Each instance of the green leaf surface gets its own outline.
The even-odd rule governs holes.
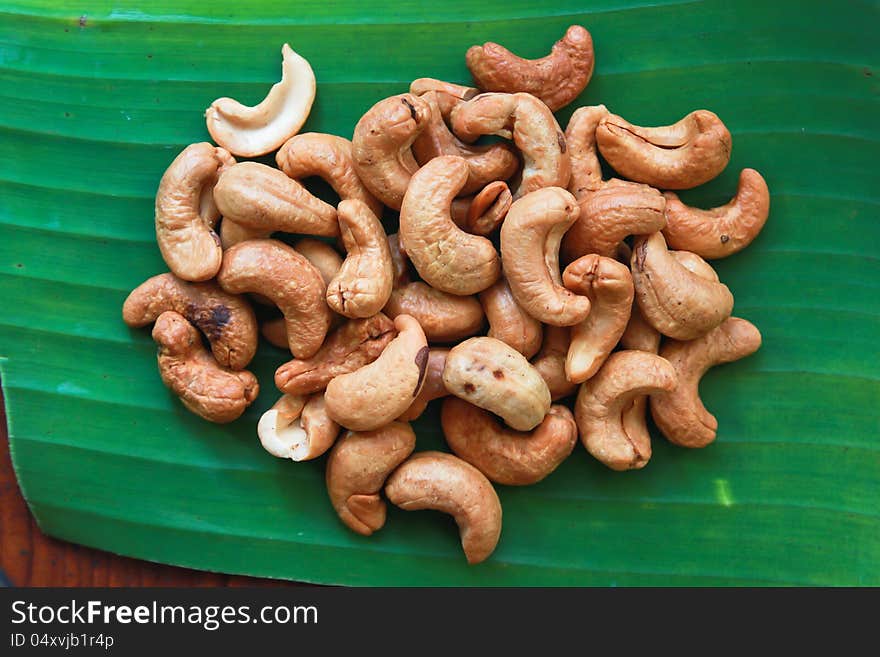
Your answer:
[[[377,585],[728,585],[749,584],[880,585],[880,262],[875,249],[880,240],[880,92],[876,2],[581,1],[323,2],[0,0],[0,360],[14,462],[26,498],[43,529],[50,535],[132,556],[203,569],[330,583]],[[202,112],[219,95],[255,104],[279,77],[280,47],[285,41],[311,61],[319,83],[317,101],[305,129],[349,136],[365,109],[422,76],[468,82],[463,52],[472,44],[495,40],[528,57],[540,57],[571,23],[584,24],[595,38],[596,76],[578,101],[558,113],[563,125],[577,105],[601,103],[637,124],[662,126],[701,106],[719,113],[734,135],[732,162],[717,180],[683,195],[686,202],[708,206],[727,202],[743,166],[761,170],[772,190],[771,220],[749,250],[716,264],[737,299],[735,312],[760,327],[765,343],[754,357],[709,371],[701,388],[706,405],[720,419],[719,439],[705,450],[684,450],[655,439],[655,455],[646,470],[619,474],[605,469],[579,447],[551,478],[528,488],[498,487],[504,510],[503,539],[490,561],[468,568],[449,517],[390,509],[386,528],[369,539],[349,533],[332,512],[323,485],[324,460],[296,465],[268,457],[255,437],[256,419],[277,397],[271,375],[285,355],[264,345],[253,364],[264,391],[239,422],[218,428],[192,415],[162,386],[148,330],[129,330],[119,312],[128,290],[165,268],[155,243],[152,213],[155,190],[164,168],[187,143],[208,139]],[[445,449],[434,404],[416,424],[420,449]]]

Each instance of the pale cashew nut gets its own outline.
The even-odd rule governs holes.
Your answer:
[[[427,124],[430,113],[427,103],[419,97],[411,94],[402,94],[379,101],[362,116],[355,127],[352,142],[352,147],[355,169],[360,179],[372,194],[390,208],[399,211],[410,179],[419,167],[411,151],[411,145]]]
[[[348,321],[329,335],[319,351],[312,358],[302,359],[294,359],[280,366],[275,372],[275,383],[277,388],[283,392],[293,395],[302,395],[323,391],[332,379],[338,376],[352,372],[376,360],[396,334],[393,323],[389,318],[380,313],[372,317]]]
[[[544,340],[541,349],[536,357],[531,361],[533,365],[547,384],[553,401],[566,397],[576,390],[578,385],[568,380],[565,370],[565,364],[570,344],[570,337],[571,329],[567,327],[558,327],[549,325],[544,327]]]
[[[587,297],[574,294],[562,286],[559,264],[559,247],[564,234],[577,220],[580,210],[574,197],[562,188],[552,187],[536,191],[514,202],[501,228],[501,251],[507,280],[518,303],[536,320],[556,326],[569,326],[583,321],[590,312],[590,302]]]
[[[485,321],[483,309],[477,298],[473,296],[460,296],[446,293],[436,289],[420,281],[415,281],[394,289],[383,311],[391,318],[406,314],[416,318],[430,342],[446,343],[453,342],[472,336],[480,331]]]
[[[237,419],[256,398],[259,392],[259,386],[256,378],[251,372],[243,370],[234,371],[221,367],[203,346],[198,330],[181,315],[173,311],[165,311],[157,319],[151,335],[159,346],[157,359],[161,380],[178,397],[187,409],[209,421],[217,423],[227,423]]]
[[[717,115],[707,110],[696,110],[672,125],[647,128],[633,125],[617,115],[609,115],[601,120],[595,133],[600,152],[614,170],[630,180],[663,189],[690,189],[713,179],[725,168],[730,158],[732,143],[729,131]]]
[[[279,150],[275,159],[279,168],[291,178],[299,180],[314,176],[320,177],[331,186],[341,200],[359,200],[365,203],[376,216],[381,217],[383,210],[382,203],[372,195],[357,175],[355,168],[351,142],[343,137],[319,133],[303,133],[290,138]]]
[[[377,359],[353,372],[335,377],[327,386],[325,393],[328,414],[338,423],[352,431],[367,431],[379,428],[403,414],[420,392],[424,381],[429,351],[424,333],[416,320],[409,315],[400,315],[393,321],[398,334],[386,347]]]
[[[539,426],[529,433],[511,430],[496,420],[492,414],[456,397],[448,397],[443,403],[441,415],[442,429],[447,442],[454,453],[481,471],[489,480],[500,484],[517,486],[534,484],[547,477],[571,454],[578,439],[578,430],[571,412],[566,406],[553,405]]]
[[[222,222],[233,222],[248,230],[244,231],[236,230],[235,238],[261,236],[265,237],[276,231],[333,237],[339,235],[336,209],[313,195],[299,183],[277,169],[255,162],[242,162],[230,167],[223,172],[214,190],[214,198],[224,218]],[[234,240],[227,236],[224,244],[231,244]]]
[[[205,113],[208,131],[216,142],[234,154],[246,157],[254,157],[268,153],[276,149],[286,140],[298,132],[308,117],[316,94],[316,82],[313,70],[307,60],[295,53],[286,42],[282,48],[282,79],[272,87],[266,97],[256,106],[245,106],[231,98],[220,98],[214,101]]]
[[[567,30],[564,36],[554,44],[550,54],[540,59],[531,60],[520,58],[499,44],[491,42],[469,48],[466,54],[466,63],[479,88],[486,91],[514,93],[527,92],[540,99],[554,112],[571,102],[586,88],[594,72],[595,58],[592,37],[584,27],[572,24]]]
[[[327,415],[323,395],[319,393],[307,398],[300,396],[283,395],[273,406],[261,416],[257,429],[258,436],[264,449],[274,456],[289,459],[298,462],[315,459],[325,453],[332,446],[341,428]]]
[[[383,527],[386,519],[386,505],[379,495],[389,474],[412,454],[416,443],[416,436],[408,424],[401,422],[393,422],[377,429],[363,432],[347,431],[339,439],[328,457],[326,469],[326,486],[331,503],[342,522],[356,533],[367,536]]]
[[[468,339],[451,349],[447,357],[443,375],[444,384],[450,393],[481,408],[492,412],[501,417],[509,427],[520,431],[530,431],[539,425],[549,411],[551,404],[549,388],[539,373],[524,356],[503,342],[492,337],[477,337]]]
[[[444,348],[432,348],[429,352],[423,385],[419,394],[413,401],[409,407],[397,420],[410,421],[417,419],[425,410],[430,401],[449,395],[443,382],[442,376],[449,350]]]
[[[631,267],[636,296],[642,314],[648,323],[664,335],[680,340],[691,340],[703,335],[723,322],[732,312],[734,300],[729,288],[715,278],[706,278],[683,265],[667,248],[661,232],[637,238],[634,246]]]
[[[341,267],[326,288],[326,302],[333,310],[349,318],[363,318],[375,315],[386,305],[392,290],[394,273],[392,257],[387,237],[380,221],[364,202],[357,200],[343,200],[338,207],[338,216],[343,243],[348,253]]]
[[[266,297],[280,309],[285,318],[289,347],[293,355],[300,358],[312,357],[321,346],[329,328],[331,319],[330,311],[324,300],[324,284],[320,272],[303,256],[289,246],[276,240],[251,240],[238,244],[225,252],[222,266],[216,278],[223,289],[231,293],[255,292]]]
[[[122,311],[123,320],[129,327],[142,327],[154,322],[163,312],[171,310],[183,316],[205,334],[210,343],[214,357],[219,364],[234,370],[240,370],[248,365],[256,352],[258,340],[258,327],[253,310],[243,297],[227,293],[214,282],[192,283],[182,281],[169,272],[152,277],[133,290],[125,300]]]
[[[430,112],[426,126],[413,143],[412,151],[419,165],[423,166],[433,159],[445,155],[462,157],[468,165],[468,175],[465,183],[457,194],[463,195],[474,193],[489,183],[509,179],[519,167],[519,161],[509,144],[498,143],[481,146],[466,145],[452,134],[444,121],[439,105],[436,92],[430,91],[421,96],[427,102]]]
[[[410,86],[410,93],[420,97],[430,92],[435,92],[439,109],[444,120],[448,120],[452,112],[458,105],[471,99],[481,92],[476,88],[429,78],[420,78],[413,81]]]
[[[591,298],[591,312],[584,321],[572,327],[570,347],[566,359],[566,377],[572,382],[581,383],[589,379],[597,372],[616,346],[628,323],[634,298],[633,280],[628,267],[611,258],[590,254],[575,261],[567,267],[563,274],[563,280],[567,288]]]
[[[391,474],[385,486],[385,494],[393,504],[407,511],[424,510],[436,510],[452,515],[459,528],[463,551],[469,564],[480,563],[490,556],[496,547],[501,534],[502,512],[500,501],[492,485],[486,477],[470,464],[450,454],[430,451],[413,454]]]
[[[542,324],[527,313],[516,301],[505,278],[503,276],[496,283],[479,294],[480,301],[489,323],[488,337],[496,338],[509,345],[529,359],[540,350],[542,341]]]
[[[746,168],[741,171],[736,195],[729,203],[709,210],[704,210],[687,206],[680,201],[677,195],[671,192],[665,193],[667,226],[662,230],[670,248],[693,252],[704,258],[714,259],[726,257],[741,250],[750,244],[761,231],[769,215],[770,201],[769,189],[763,177],[753,169]]]
[[[704,447],[716,439],[718,421],[705,407],[699,395],[699,382],[708,369],[719,364],[736,361],[758,351],[762,340],[759,330],[752,323],[732,316],[716,328],[698,339],[685,342],[667,341],[659,353],[671,363],[677,374],[677,385],[669,391],[651,396],[650,404],[652,416],[658,428],[669,441],[680,446],[695,448]]]
[[[219,212],[213,200],[212,191],[221,169],[233,165],[234,161],[229,153],[206,142],[188,145],[171,163],[161,178],[155,201],[155,217],[156,239],[163,258],[171,271],[181,279],[189,281],[203,281],[212,278],[219,268],[222,260],[222,248],[214,227],[219,217]]]
[[[617,470],[638,469],[647,464],[651,454],[651,447],[648,433],[638,432],[632,435],[626,431],[632,424],[624,425],[623,416],[636,397],[672,390],[676,384],[676,371],[668,361],[659,356],[639,351],[619,351],[610,356],[596,375],[581,385],[575,404],[575,417],[583,444],[592,455],[611,469]]]
[[[468,168],[464,159],[454,156],[441,156],[430,161],[413,175],[403,200],[400,215],[399,238],[409,258],[422,278],[434,288],[451,294],[470,295],[485,289],[497,280],[500,274],[500,260],[493,244],[486,238],[466,233],[457,227],[451,219],[450,208],[452,200],[467,178]]]
[[[471,142],[481,135],[492,134],[513,140],[523,157],[523,167],[518,185],[512,185],[514,200],[536,190],[552,186],[567,187],[571,173],[571,162],[567,151],[565,137],[550,109],[535,97],[525,93],[508,94],[487,93],[480,95],[456,108],[451,117],[453,131],[462,141]]]

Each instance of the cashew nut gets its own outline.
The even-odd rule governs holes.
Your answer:
[[[276,149],[287,139],[298,132],[308,117],[316,94],[316,80],[310,64],[285,43],[282,48],[282,79],[271,88],[267,96],[256,106],[245,106],[231,98],[220,98],[214,101],[205,113],[208,131],[216,142],[234,154],[246,157],[254,157],[268,153]]]
[[[338,207],[338,216],[343,242],[348,254],[340,269],[326,287],[326,300],[331,309],[349,318],[360,318],[374,316],[385,306],[391,294],[394,274],[392,258],[387,237],[380,221],[364,202],[357,200],[343,200]]]
[[[275,372],[275,383],[277,388],[283,392],[293,395],[310,394],[324,390],[332,379],[338,376],[352,372],[376,360],[396,334],[392,321],[381,313],[369,318],[348,321],[329,335],[321,348],[313,357],[306,359],[294,359],[280,366]]]
[[[370,535],[384,526],[386,515],[386,505],[379,495],[388,475],[412,453],[415,447],[416,437],[409,425],[403,422],[393,422],[379,429],[363,432],[346,431],[339,439],[328,457],[326,469],[326,486],[331,503],[344,524],[359,534]]]
[[[294,249],[308,260],[320,273],[325,285],[329,285],[330,281],[337,275],[343,264],[343,259],[335,249],[325,242],[317,239],[309,238],[302,238],[293,245]]]
[[[272,345],[280,349],[289,350],[289,346],[287,334],[286,323],[284,317],[280,317],[264,321],[260,326],[260,331],[263,337]]]
[[[571,382],[582,383],[595,374],[616,346],[628,323],[634,298],[633,280],[628,267],[611,258],[591,254],[580,258],[567,267],[563,274],[563,280],[567,288],[589,297],[592,304],[590,313],[584,321],[571,328],[571,342],[566,361],[566,376]]]
[[[204,349],[199,331],[181,315],[173,311],[165,311],[158,316],[151,335],[159,346],[157,359],[160,375],[164,384],[179,397],[187,409],[209,421],[217,423],[227,423],[237,419],[259,394],[259,387],[256,377],[246,370],[232,371],[219,366],[213,357]]]
[[[423,386],[418,396],[414,399],[409,407],[397,420],[410,421],[417,419],[424,411],[430,401],[449,395],[443,382],[442,376],[449,350],[433,348],[429,352]]]
[[[629,409],[634,399],[640,396],[672,390],[676,383],[676,371],[668,361],[659,356],[639,351],[620,351],[611,355],[596,375],[581,385],[575,405],[575,417],[583,444],[592,455],[611,469],[618,470],[637,469],[645,466],[651,454],[650,442],[644,443],[647,432],[632,435],[626,431],[631,425],[623,424],[623,413]]]
[[[412,455],[391,474],[385,486],[385,493],[392,503],[407,511],[430,509],[440,511],[452,515],[459,528],[463,551],[469,564],[480,563],[490,556],[497,545],[501,533],[502,515],[500,500],[488,479],[474,467],[454,455],[426,450]]]
[[[155,225],[157,242],[163,258],[171,271],[181,279],[191,281],[203,281],[212,278],[219,268],[222,260],[222,248],[214,227],[219,217],[219,212],[213,200],[212,191],[222,168],[233,165],[234,161],[229,153],[206,142],[188,145],[173,161],[163,175],[158,188],[155,203]]]
[[[646,128],[633,125],[617,115],[606,116],[599,123],[596,134],[600,152],[614,170],[630,180],[665,189],[690,189],[715,178],[726,166],[730,158],[732,143],[729,131],[717,115],[707,110],[696,110],[672,125]]]
[[[423,279],[434,288],[451,294],[470,295],[485,289],[497,280],[500,274],[500,260],[495,248],[487,238],[466,233],[457,227],[451,219],[450,208],[452,200],[468,176],[468,166],[464,159],[456,156],[441,156],[430,161],[412,176],[401,206],[399,237],[409,258]]]
[[[260,417],[257,430],[260,441],[265,450],[276,457],[290,459],[296,462],[314,459],[325,453],[333,444],[341,428],[326,413],[323,395],[319,393],[307,398],[300,396],[283,395],[273,406]]]
[[[524,311],[516,301],[505,278],[502,276],[496,283],[479,294],[480,301],[489,323],[488,336],[500,340],[515,349],[528,359],[535,355],[541,347],[542,339],[542,324]]]
[[[376,216],[381,217],[383,210],[381,202],[373,196],[360,180],[355,170],[351,142],[343,137],[319,133],[303,133],[290,138],[280,149],[276,155],[276,163],[281,170],[291,178],[299,180],[314,176],[320,177],[331,186],[341,200],[359,200],[365,203]]]
[[[636,296],[642,314],[648,323],[664,335],[681,340],[691,340],[703,335],[723,322],[732,312],[734,300],[727,286],[717,280],[717,274],[712,278],[706,278],[684,266],[667,248],[661,232],[648,236],[643,236],[636,239],[633,251],[631,267]]]
[[[448,121],[453,109],[462,103],[471,99],[480,93],[478,89],[466,86],[430,78],[420,78],[413,81],[410,86],[410,93],[419,96],[431,92],[435,92],[439,109],[443,118]]]
[[[455,397],[449,397],[443,401],[441,416],[443,432],[447,442],[455,454],[481,471],[489,480],[500,484],[517,486],[537,483],[549,475],[571,454],[578,439],[578,430],[571,412],[566,406],[553,405],[539,426],[529,433],[511,430],[497,421],[491,413]]]
[[[671,363],[677,374],[677,385],[668,392],[651,396],[650,404],[652,416],[657,426],[666,438],[675,444],[695,448],[703,447],[716,440],[718,421],[704,406],[699,396],[700,379],[708,369],[719,364],[739,360],[757,351],[761,344],[761,334],[755,326],[743,319],[731,317],[716,328],[696,340],[682,342],[671,340],[663,345],[660,354]]]
[[[704,258],[714,259],[726,257],[741,250],[750,244],[762,229],[768,217],[770,202],[769,190],[763,177],[756,170],[746,168],[741,171],[737,192],[733,199],[725,205],[707,210],[687,206],[680,201],[677,195],[671,192],[666,193],[666,214],[667,224],[663,231],[668,244],[672,248],[693,252]]]
[[[402,94],[379,101],[362,116],[355,127],[352,142],[352,149],[356,172],[363,183],[375,197],[394,210],[399,210],[411,177],[419,168],[411,150],[412,143],[427,124],[431,112],[427,104],[421,97],[410,94]]]
[[[230,221],[240,225],[247,231],[236,230],[235,238],[265,236],[277,231],[334,237],[339,235],[336,209],[308,192],[302,185],[277,169],[255,162],[242,162],[230,167],[223,172],[214,190],[214,198],[224,218],[224,224]],[[234,240],[227,235],[224,243],[231,245]]]
[[[549,108],[536,98],[526,93],[505,94],[499,93],[484,93],[459,106],[452,112],[451,121],[453,132],[463,141],[470,143],[481,135],[492,134],[513,140],[523,157],[523,168],[519,183],[512,186],[515,200],[535,190],[552,186],[567,187],[571,173],[571,163],[566,147],[565,136]]]
[[[454,199],[451,205],[451,217],[454,223],[465,231],[473,234],[487,236],[494,232],[502,223],[512,203],[512,195],[507,184],[503,180],[490,183],[474,196]]]
[[[645,320],[639,308],[638,301],[634,298],[632,303],[629,321],[620,339],[620,344],[624,349],[645,351],[656,354],[659,350],[661,338],[661,334]]]
[[[261,294],[273,302],[281,311],[285,318],[289,347],[294,357],[305,358],[313,356],[321,346],[329,328],[331,319],[330,312],[324,300],[324,283],[320,273],[307,259],[291,247],[276,240],[250,240],[236,245],[224,253],[223,263],[216,279],[226,292],[237,293],[251,292]]]
[[[226,293],[215,282],[193,283],[184,282],[169,272],[152,277],[133,290],[124,302],[122,313],[124,322],[130,327],[142,327],[154,322],[163,312],[171,310],[183,316],[205,334],[210,343],[214,357],[221,366],[240,371],[250,363],[256,351],[258,339],[258,328],[253,310],[243,297]]]
[[[475,337],[464,341],[450,350],[443,373],[444,384],[450,393],[475,405],[498,415],[512,428],[521,431],[530,431],[541,423],[551,406],[550,392],[543,378],[524,356],[503,342],[492,337]]]
[[[563,287],[559,267],[559,247],[564,234],[578,218],[580,210],[574,197],[561,187],[551,187],[536,191],[514,202],[501,228],[501,251],[507,280],[518,303],[533,317],[544,323],[559,326],[569,326],[583,321],[591,311],[588,297],[577,295]]]
[[[570,337],[571,329],[567,327],[558,327],[549,325],[544,328],[544,340],[541,349],[536,357],[531,361],[533,365],[547,384],[553,401],[566,397],[575,391],[578,385],[568,380],[565,370],[565,364],[570,344]]]
[[[223,218],[220,224],[220,239],[222,247],[225,250],[241,242],[253,239],[264,239],[270,237],[273,231],[272,229],[246,227],[236,222],[230,218]]]
[[[426,101],[429,108],[429,114],[426,126],[413,143],[412,150],[419,165],[423,166],[436,157],[450,155],[462,157],[468,165],[468,175],[465,183],[458,193],[462,195],[474,193],[492,181],[504,181],[515,173],[519,164],[519,159],[508,144],[498,143],[481,146],[472,146],[463,143],[452,134],[444,121],[439,105],[436,91],[429,91],[420,97]]]
[[[383,311],[392,318],[405,314],[416,318],[423,329],[427,338],[431,342],[445,343],[454,342],[473,335],[483,327],[485,318],[482,307],[477,298],[473,296],[460,296],[446,293],[436,289],[420,281],[415,281],[394,289]]]
[[[514,93],[514,92],[528,92],[541,100],[554,112],[573,101],[586,87],[592,77],[595,61],[593,42],[590,34],[583,26],[571,25],[564,36],[554,44],[550,54],[540,59],[531,60],[520,58],[499,44],[491,42],[469,48],[466,54],[466,63],[478,87],[486,91]]]
[[[393,287],[396,288],[410,282],[410,271],[408,257],[401,247],[398,233],[394,233],[387,236],[388,243],[393,267]]]
[[[596,131],[600,121],[609,114],[606,105],[601,105],[579,107],[571,116],[565,132],[565,138],[571,160],[571,176],[568,188],[579,201],[591,192],[599,190],[604,184],[602,171],[596,148]]]
[[[429,351],[424,333],[416,320],[409,315],[399,315],[393,322],[398,334],[386,347],[377,359],[353,372],[335,377],[327,386],[325,397],[328,415],[343,426],[354,431],[367,431],[376,429],[390,422],[405,412],[421,390],[424,380]]]

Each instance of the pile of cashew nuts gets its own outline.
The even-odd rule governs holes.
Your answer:
[[[405,510],[434,509],[454,516],[468,563],[479,563],[493,553],[501,533],[502,510],[493,483],[518,487],[547,478],[572,452],[579,439],[591,455],[613,470],[642,469],[652,456],[647,411],[668,441],[686,447],[704,447],[716,439],[717,421],[699,399],[699,380],[710,367],[745,357],[760,348],[761,335],[750,322],[732,316],[734,297],[706,260],[730,256],[747,246],[761,230],[769,213],[769,191],[760,173],[743,169],[736,195],[727,205],[707,210],[687,206],[671,191],[695,187],[717,176],[729,162],[732,136],[716,114],[698,109],[668,127],[637,127],[599,105],[578,108],[563,132],[552,112],[572,102],[588,84],[594,69],[593,39],[585,28],[573,25],[543,59],[524,60],[494,42],[471,47],[465,57],[477,88],[426,78],[370,107],[354,127],[353,138],[299,132],[310,111],[317,87],[310,64],[284,44],[281,80],[256,107],[221,97],[206,112],[208,130],[217,144],[190,144],[173,161],[160,181],[154,213],[158,245],[169,270],[142,283],[124,300],[123,319],[131,327],[153,326],[160,377],[188,409],[211,422],[233,422],[258,397],[259,383],[247,368],[262,338],[293,356],[277,368],[273,382],[283,395],[258,421],[259,442],[272,456],[297,462],[326,457],[326,487],[332,507],[350,530],[366,536],[384,527],[387,500]],[[419,450],[411,423],[436,399],[441,404],[440,423],[451,453]],[[325,179],[341,200],[335,206],[313,195],[302,182],[313,175]],[[277,167],[234,159],[274,153]],[[599,154],[625,179],[603,177]],[[387,235],[382,219],[399,230]],[[476,143],[485,134],[502,139]]]

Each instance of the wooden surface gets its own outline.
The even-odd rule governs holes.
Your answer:
[[[218,574],[168,566],[124,557],[50,538],[41,532],[29,511],[17,483],[10,458],[5,410],[0,392],[0,504],[0,567],[14,586],[103,586],[120,587],[143,586],[271,586],[292,584],[279,581]]]

